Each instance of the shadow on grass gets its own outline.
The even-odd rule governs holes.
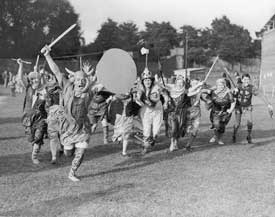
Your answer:
[[[20,123],[21,125],[21,117],[7,117],[3,118],[4,117],[0,118],[0,126],[1,124],[16,123]]]
[[[211,144],[207,142],[205,143],[211,136],[211,132],[207,131],[198,136],[201,138],[198,138],[194,144],[194,148],[192,152],[188,152],[182,148],[184,148],[184,141],[179,144],[180,150],[173,152],[165,152],[153,153],[159,151],[166,149],[168,150],[169,145],[169,139],[164,140],[162,137],[162,142],[157,144],[156,147],[153,147],[151,152],[143,156],[138,152],[131,153],[129,158],[126,159],[122,162],[113,166],[117,168],[113,168],[109,170],[98,172],[100,173],[85,175],[81,178],[85,178],[105,175],[113,173],[121,172],[130,170],[144,167],[160,162],[173,159],[184,155],[203,151],[222,147],[227,146],[243,146],[243,143],[233,143],[229,142],[231,138],[231,133],[225,134],[226,138],[225,139],[225,145]],[[268,140],[257,143],[255,143],[255,147],[266,145],[275,140],[273,139],[268,139],[268,138],[274,130],[263,131],[259,130],[255,130],[255,135],[260,135],[262,136],[257,138],[267,138]],[[247,146],[253,148],[253,146]]]
[[[7,92],[3,93],[5,92],[0,92],[0,96],[10,96],[11,94]]]
[[[151,152],[142,157],[140,152],[141,150],[140,145],[136,145],[134,144],[129,146],[130,157],[126,159],[122,162],[113,166],[119,168],[111,168],[110,170],[104,171],[94,174],[83,176],[84,178],[108,174],[110,173],[124,171],[138,168],[157,163],[158,162],[169,160],[187,153],[183,148],[186,143],[186,139],[180,141],[179,147],[182,149],[174,153],[158,152],[160,151],[169,149],[170,140],[163,135],[158,138],[159,142],[152,148]],[[18,154],[2,156],[0,158],[0,176],[29,172],[35,172],[54,169],[71,165],[72,158],[60,157],[57,165],[51,165],[50,162],[51,156],[50,152],[42,152],[39,156],[41,163],[38,165],[33,165],[31,161],[31,153]],[[107,145],[98,145],[86,150],[84,161],[91,161],[97,158],[121,152],[121,144],[109,144]],[[199,134],[197,139],[194,144],[194,149],[192,153],[200,152],[202,151],[222,147],[219,145],[211,144],[207,143],[212,134],[209,130]],[[274,130],[266,130],[268,131],[256,130],[253,134],[256,136],[253,138],[263,138],[267,139],[273,135]],[[231,144],[231,132],[227,132],[224,139],[226,146],[233,145],[231,146],[244,145],[241,143]],[[262,146],[268,144],[274,140],[269,138],[269,140],[260,142],[253,145],[256,147]]]
[[[267,140],[258,142],[253,142],[252,146],[250,148],[252,149],[260,147],[267,145],[269,145],[272,141],[273,143],[275,139],[271,139]]]
[[[19,139],[24,137],[26,136],[22,135],[20,136],[16,136],[4,137],[1,138],[0,136],[0,141],[4,141],[8,140]]]
[[[37,202],[30,206],[25,208],[11,211],[7,212],[0,213],[0,216],[29,216],[27,217],[57,216],[65,212],[67,212],[84,204],[92,201],[112,195],[124,190],[135,188],[135,184],[131,183],[126,183],[108,188],[100,191],[83,193],[78,195],[71,195],[57,198],[49,200]]]
[[[35,172],[54,169],[62,167],[70,166],[72,161],[72,157],[66,157],[63,155],[59,157],[57,166],[50,164],[51,157],[51,153],[48,151],[42,151],[38,157],[41,162],[39,165],[34,165],[31,160],[31,154],[30,152],[22,154],[12,154],[8,155],[0,156],[0,177],[7,175],[11,175],[19,173]],[[84,158],[84,161],[89,161],[108,155],[120,152],[121,150],[121,145],[115,144],[110,144],[106,145],[98,145],[93,147],[86,150]],[[137,149],[140,146],[136,145],[130,145],[129,150]]]

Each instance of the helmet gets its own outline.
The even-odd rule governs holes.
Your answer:
[[[28,74],[28,78],[31,80],[35,78],[40,79],[41,77],[40,73],[35,71],[33,71]]]
[[[148,79],[153,79],[153,77],[151,73],[148,69],[147,67],[146,67],[143,72],[141,76],[142,80],[146,79],[150,78]]]

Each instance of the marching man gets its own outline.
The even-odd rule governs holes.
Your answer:
[[[202,92],[206,91],[201,89],[203,88],[204,82],[201,82],[197,79],[192,79],[190,83],[191,87],[188,90],[188,94],[187,94],[190,100],[190,105],[187,109],[187,127],[186,131],[189,135],[189,138],[187,143],[186,148],[187,151],[191,151],[192,145],[194,141],[197,136],[199,129],[201,114],[200,101]]]
[[[145,68],[142,74],[141,84],[137,93],[137,97],[136,102],[141,106],[140,113],[142,123],[143,127],[144,147],[142,154],[147,153],[149,147],[155,145],[155,140],[162,124],[163,120],[163,107],[160,98],[162,94],[166,102],[168,101],[166,96],[159,85],[155,83],[154,78],[148,68]]]
[[[235,101],[231,92],[226,85],[226,82],[224,78],[221,78],[216,81],[216,89],[210,89],[208,93],[209,98],[211,101],[212,107],[211,105],[210,117],[212,124],[214,127],[214,136],[210,139],[209,143],[213,143],[217,142],[219,145],[223,145],[222,137],[225,131],[226,126],[229,122],[233,111],[235,107]]]
[[[185,80],[183,76],[177,76],[175,83],[175,85],[170,87],[168,85],[167,88],[168,90],[170,95],[170,99],[168,104],[164,110],[166,115],[165,114],[166,133],[167,135],[171,140],[169,151],[171,152],[177,150],[178,148],[178,141],[180,137],[184,137],[184,136],[186,132],[187,114],[187,109],[190,105],[190,100],[189,100],[187,95],[188,89],[186,89],[186,85]]]
[[[25,128],[25,132],[28,136],[28,140],[32,145],[32,160],[34,164],[39,164],[38,155],[40,149],[43,144],[43,140],[47,127],[46,122],[47,114],[45,108],[45,101],[46,91],[45,87],[41,83],[41,77],[39,72],[37,72],[37,68],[34,66],[34,71],[30,72],[27,80],[24,80],[23,75],[23,63],[21,59],[18,59],[17,62],[19,65],[18,74],[18,78],[24,86],[26,90],[26,93],[23,106],[23,116],[22,121]]]
[[[58,67],[50,55],[50,47],[46,45],[42,50],[42,51],[48,63],[50,68],[55,75],[62,90],[62,107],[60,107],[59,116],[60,134],[60,138],[61,142],[64,147],[64,154],[67,156],[72,156],[74,153],[74,157],[68,178],[75,182],[80,180],[75,174],[78,169],[83,161],[85,149],[88,147],[90,136],[90,125],[89,120],[87,116],[88,112],[88,106],[91,99],[91,96],[88,90],[89,85],[89,80],[85,72],[81,71],[75,72],[74,76],[73,83],[68,80],[65,75],[61,73]]]
[[[237,86],[239,87],[234,90],[234,96],[236,97],[235,118],[235,122],[233,134],[232,139],[235,144],[236,140],[237,132],[240,126],[242,118],[246,120],[247,122],[247,141],[248,143],[252,143],[252,136],[251,136],[253,125],[253,118],[252,113],[253,109],[252,102],[252,97],[258,95],[260,95],[259,92],[251,83],[250,75],[248,74],[243,74],[241,80],[240,84]],[[273,112],[273,108],[272,106],[263,95],[261,98],[264,101],[268,108],[268,110],[271,116],[272,116]]]

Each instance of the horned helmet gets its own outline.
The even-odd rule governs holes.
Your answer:
[[[80,92],[84,92],[88,89],[90,82],[89,78],[91,77],[92,79],[90,80],[95,80],[95,76],[93,74],[94,70],[88,62],[86,62],[79,68],[81,69],[75,72],[74,72],[66,68],[65,69],[69,74],[69,79],[74,85],[74,90]]]
[[[38,89],[41,85],[41,74],[38,72],[37,67],[38,66],[34,66],[34,70],[29,73],[28,76],[28,80],[29,80],[31,85],[33,89]]]

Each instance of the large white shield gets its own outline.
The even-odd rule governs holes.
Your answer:
[[[125,51],[121,49],[113,48],[106,51],[102,57],[97,65],[96,70],[97,78],[99,83],[103,84],[106,89],[117,94],[124,94],[128,92],[133,86],[137,75],[137,71],[135,63],[130,55]]]

